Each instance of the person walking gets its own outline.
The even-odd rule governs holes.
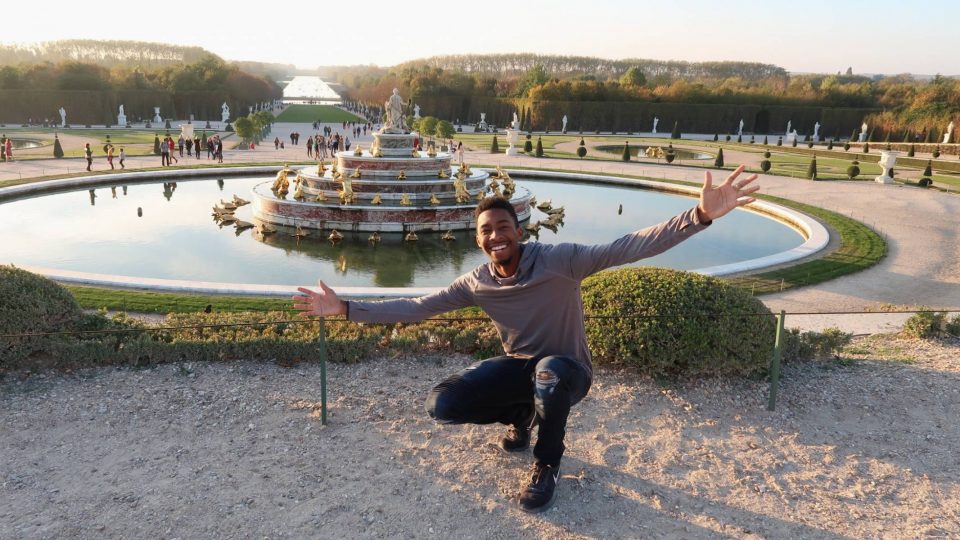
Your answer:
[[[123,147],[121,147],[119,151],[119,164],[121,167],[121,169],[125,169],[125,167],[124,163],[126,155]]]
[[[500,335],[505,354],[478,362],[439,383],[427,396],[425,410],[433,418],[442,424],[480,424],[501,423],[511,427],[498,444],[503,451],[518,452],[529,448],[534,426],[538,433],[530,479],[523,485],[517,501],[522,512],[537,513],[548,509],[555,500],[567,420],[572,407],[587,395],[594,375],[586,336],[580,283],[585,278],[604,269],[657,255],[699,232],[734,209],[754,201],[756,173],[738,180],[745,167],[740,166],[715,188],[710,171],[706,171],[698,205],[662,223],[633,232],[610,243],[600,245],[520,243],[524,232],[512,203],[501,197],[487,197],[476,207],[476,243],[490,261],[461,276],[443,290],[417,298],[376,301],[343,300],[320,279],[317,290],[299,288],[293,306],[303,316],[345,316],[349,321],[372,323],[412,322],[470,306],[478,306],[491,318]]]
[[[194,149],[196,157],[196,159],[200,159],[201,150],[202,142],[201,138],[197,135],[194,139]]]
[[[114,158],[114,145],[110,144],[107,149],[107,158],[108,164],[110,165],[111,171],[115,169],[113,162]]]
[[[93,155],[92,150],[89,143],[85,143],[84,154],[85,158],[87,162],[87,166],[86,171],[91,171],[92,164],[93,160]]]
[[[218,163],[223,163],[223,144],[221,139],[217,135],[216,140],[216,154]]]
[[[187,138],[185,141],[187,157],[191,157],[193,153],[193,141],[191,138]]]
[[[168,165],[170,164],[169,160],[172,159],[173,161],[178,163],[178,158],[174,155],[175,151],[175,143],[172,137],[167,137],[167,142],[169,149]]]
[[[179,151],[179,156],[182,157],[184,156],[184,150],[185,142],[183,137],[181,133],[178,139],[177,143]]]
[[[13,161],[12,142],[11,138],[7,137],[4,142],[5,160],[8,162]]]

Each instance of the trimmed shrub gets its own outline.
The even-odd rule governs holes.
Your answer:
[[[910,157],[915,157],[915,145],[913,144],[911,144],[908,151],[907,156]]]
[[[630,152],[629,141],[625,141],[625,143],[622,154],[621,159],[625,162],[629,162],[631,158]]]
[[[755,144],[755,138],[752,134],[751,136],[750,140],[750,144]]]
[[[846,169],[846,173],[849,179],[853,179],[857,177],[860,173],[860,169],[857,164],[853,164]]]
[[[906,337],[922,339],[937,337],[943,332],[946,319],[946,314],[943,312],[924,311],[922,307],[920,312],[913,315],[905,321],[904,325],[901,332]]]
[[[760,162],[760,166],[761,170],[765,173],[769,171],[771,167],[771,162],[767,159],[765,159]]]
[[[844,149],[844,151],[848,151],[850,149],[850,145],[849,142],[845,142],[843,147]]]
[[[923,171],[922,176],[927,177],[929,177],[933,175],[932,168],[932,160],[928,160],[928,161]]]
[[[769,159],[771,156],[771,152],[767,151],[766,150],[763,154],[763,156],[765,159]]]
[[[715,375],[726,374],[747,375],[765,373],[772,350],[775,330],[775,318],[763,304],[746,291],[731,286],[718,279],[693,273],[657,268],[629,268],[602,272],[583,281],[583,298],[586,316],[624,317],[607,319],[587,319],[586,331],[595,363],[627,365],[650,375]]]
[[[865,153],[869,153],[870,149],[869,142],[865,142],[863,148],[863,152]]]
[[[492,141],[490,149],[491,154],[492,153],[499,153],[499,149],[497,137],[498,136],[494,135]]]
[[[9,265],[0,265],[0,334],[43,333],[77,330],[83,319],[83,312],[73,296],[62,286],[46,278]],[[5,337],[0,343],[0,373],[33,355],[48,350],[52,343],[68,339],[60,336],[26,336],[22,337]]]
[[[156,155],[160,155],[161,153],[160,145],[160,141],[159,137],[155,133],[155,137],[153,149],[153,153]]]
[[[765,146],[768,145],[768,138],[769,137],[765,136],[763,142],[763,143]]]
[[[671,133],[671,139],[681,139],[682,135],[679,126],[678,121],[675,121],[675,123],[673,129]]]
[[[798,145],[798,141],[796,137],[792,139],[792,147],[797,147]]]
[[[811,160],[807,172],[807,178],[813,180],[817,180],[817,168],[816,157],[814,156]]]
[[[581,159],[587,155],[587,150],[585,146],[578,146],[578,147],[576,151],[577,156]]]
[[[833,148],[833,140],[831,139],[828,141],[827,150],[832,150]]]
[[[919,180],[917,185],[920,187],[927,188],[931,186],[932,186],[932,179],[927,177],[924,177]]]
[[[528,154],[533,151],[533,147],[531,139],[531,135],[529,133],[526,135],[526,139],[524,145],[524,152],[528,153]]]
[[[55,139],[53,151],[54,158],[64,158],[64,152],[60,141],[57,135],[55,135]]]
[[[731,140],[731,136],[728,134],[726,135],[725,136],[725,142],[729,142]]]
[[[719,140],[718,134],[715,134],[713,140],[714,142],[718,142]]]
[[[813,148],[814,144],[813,141],[808,141],[807,144],[808,148]]]
[[[717,155],[714,162],[714,167],[718,168],[722,168],[724,165],[723,149],[721,147],[718,151]]]
[[[742,143],[742,136],[738,134],[737,141],[737,143]]]
[[[672,148],[667,148],[669,149],[665,151],[664,156],[665,161],[669,164],[673,162],[675,159],[676,155]]]
[[[940,146],[938,144],[932,153],[933,158],[939,158],[941,154]]]
[[[544,151],[542,143],[542,138],[538,136],[535,153],[536,157],[543,157],[544,155]]]
[[[777,144],[777,146],[782,146],[783,142],[783,141],[782,137],[778,137]]]

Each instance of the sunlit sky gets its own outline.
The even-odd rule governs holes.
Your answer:
[[[725,0],[651,1],[639,0],[455,0],[435,2],[364,0],[357,2],[136,2],[104,3],[58,0],[39,2],[16,2],[2,10],[0,42],[7,44],[69,39],[140,40],[200,46],[230,60],[249,60],[295,64],[302,69],[328,65],[377,64],[385,67],[409,60],[444,54],[524,52],[626,58],[697,61],[754,61],[779,65],[789,71],[833,73],[852,67],[855,73],[960,74],[960,34],[957,30],[957,4],[944,0],[845,2],[821,0]]]

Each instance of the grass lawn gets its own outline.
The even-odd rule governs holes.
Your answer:
[[[180,132],[176,127],[169,130],[163,128],[146,130],[125,128],[105,129],[80,129],[76,128],[60,129],[38,128],[22,128],[3,131],[11,137],[38,140],[43,143],[42,147],[15,151],[15,158],[19,160],[46,159],[53,157],[54,133],[86,138],[96,141],[91,147],[95,157],[104,157],[103,147],[109,137],[117,155],[121,145],[128,156],[153,155],[154,137],[164,138],[168,133],[176,138]],[[84,151],[82,146],[63,144],[64,157],[83,157]],[[206,137],[218,132],[226,141],[233,133],[202,129],[197,125],[195,134]]]
[[[285,109],[276,119],[277,122],[306,123],[311,123],[316,121],[332,123],[337,122],[347,122],[352,121],[361,122],[365,122],[363,119],[351,113],[330,105],[310,105],[294,104]]]

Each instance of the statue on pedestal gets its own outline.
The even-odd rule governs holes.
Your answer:
[[[414,106],[414,118],[420,119],[420,106],[416,104]]]
[[[226,102],[224,102],[221,107],[222,120],[222,123],[227,123],[227,122],[230,117],[230,109]]]
[[[160,107],[154,107],[155,115],[153,121],[153,122],[158,123],[162,123],[163,121],[162,117],[160,115]]]
[[[391,96],[385,103],[386,118],[383,130],[386,133],[401,133],[407,129],[403,118],[403,108],[405,104],[399,94],[399,90],[394,88]]]
[[[744,121],[743,119],[740,119],[738,129],[738,135],[741,136],[742,136],[743,133]]]
[[[655,116],[653,120],[653,122],[652,133],[655,134],[657,133],[657,126],[659,122],[659,118]]]
[[[66,113],[65,108],[61,107],[58,112],[61,117],[61,127],[66,127]]]
[[[117,118],[117,122],[118,126],[123,127],[127,126],[127,121],[126,117],[124,113],[124,104],[119,105],[119,109]]]
[[[816,122],[814,126],[813,139],[815,141],[819,141],[819,137],[818,132],[821,125],[819,122]]]
[[[864,142],[866,141],[868,126],[867,122],[863,122],[861,126],[861,130],[859,135],[858,142]]]
[[[787,135],[789,136],[791,134],[792,126],[792,121],[788,121],[787,125],[786,134]]]
[[[565,133],[567,130],[566,125],[567,127],[568,118],[565,114],[562,119],[562,127],[561,131]]]

